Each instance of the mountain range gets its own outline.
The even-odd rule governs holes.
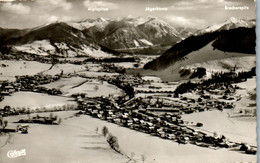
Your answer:
[[[248,21],[235,18],[230,18],[230,19],[221,24],[208,27],[208,28],[195,32],[194,34],[182,41],[174,45],[157,58],[148,63],[144,65],[144,69],[148,69],[156,71],[166,78],[170,78],[171,74],[178,72],[185,67],[196,64],[197,66],[201,65],[205,65],[206,62],[213,61],[217,68],[221,65],[223,69],[228,68],[231,66],[235,66],[231,59],[229,63],[223,64],[223,59],[239,57],[243,57],[252,56],[254,59],[256,54],[255,47],[256,45],[255,20]],[[248,63],[248,65],[254,66],[255,62],[251,63]]]
[[[2,53],[9,52],[22,52],[41,55],[50,55],[54,54],[62,56],[75,56],[88,55],[87,53],[94,53],[97,51],[104,51],[112,53],[144,54],[161,54],[170,47],[187,37],[188,30],[183,28],[178,31],[167,23],[159,19],[151,17],[143,18],[137,17],[139,18],[127,18],[112,20],[104,18],[92,19],[87,19],[83,21],[66,23],[62,22],[58,22],[37,27],[29,29],[8,29],[0,28],[0,44]]]

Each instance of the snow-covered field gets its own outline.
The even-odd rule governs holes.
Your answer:
[[[132,154],[137,163],[142,163],[142,154],[146,160],[143,162],[156,163],[165,163],[176,162],[184,163],[219,162],[223,163],[236,162],[256,162],[256,155],[250,155],[226,149],[217,149],[217,150],[195,146],[196,145],[185,144],[185,145],[163,139],[139,132],[97,119],[84,115],[81,116],[67,119],[68,120],[62,119],[62,123],[58,126],[54,125],[30,125],[29,134],[15,134],[9,143],[0,149],[1,153],[4,154],[1,161],[16,162],[36,162],[40,163],[44,162],[67,163],[76,162],[105,163],[103,162],[112,163],[128,162],[122,155],[117,155],[106,145],[103,137],[98,136],[103,126],[107,126],[110,133],[116,136],[121,150],[129,156]],[[10,159],[5,156],[8,150],[18,150],[20,149],[26,149],[26,156],[18,157],[14,159]],[[53,113],[59,117],[69,117],[73,112],[57,112]],[[17,116],[7,118],[10,123],[18,120]],[[1,143],[6,141],[7,137],[0,137]],[[99,130],[97,135],[95,132],[97,126]]]
[[[248,104],[251,103],[256,103],[256,89],[257,85],[256,81],[256,77],[255,77],[251,79],[247,79],[247,81],[236,84],[234,84],[238,86],[242,89],[237,90],[237,91],[236,95],[241,96],[241,100],[237,102],[236,103],[237,109],[244,107],[248,107]],[[254,98],[251,96],[255,96]]]
[[[83,54],[87,54],[85,55],[95,58],[109,58],[114,57],[113,55],[105,52],[100,49],[97,50],[89,48],[90,47],[84,46],[83,47]]]
[[[134,64],[136,63],[132,62],[117,62],[119,63],[114,63],[115,66],[119,67],[123,67],[127,69],[130,68],[134,68]]]
[[[203,127],[197,128],[198,129],[209,132],[213,134],[215,132],[219,135],[221,134],[226,136],[228,138],[233,141],[239,142],[248,143],[251,145],[255,145],[257,144],[256,139],[257,135],[256,134],[256,127],[257,123],[255,118],[250,120],[238,120],[240,119],[230,117],[230,110],[224,110],[223,112],[216,110],[212,111],[208,111],[202,112],[183,115],[182,116],[183,120],[186,121],[193,122],[192,126],[196,125],[197,121],[203,123]]]
[[[54,46],[51,45],[49,40],[42,40],[40,41],[35,41],[31,43],[27,44],[14,46],[14,47],[17,51],[24,52],[31,54],[34,54],[46,56],[53,54],[55,54],[56,50]]]
[[[50,68],[51,66],[51,64],[46,64],[33,61],[18,61],[2,60],[1,62],[0,60],[0,65],[4,64],[8,66],[6,67],[1,66],[0,69],[0,81],[3,80],[8,80],[13,81],[15,80],[15,76],[28,75],[34,75],[41,72],[46,70]]]
[[[199,67],[203,67],[207,69],[207,71],[214,71],[212,72],[218,71],[216,72],[225,71],[230,71],[230,68],[236,67],[236,71],[247,71],[251,70],[252,67],[256,66],[256,57],[254,56],[246,56],[244,57],[236,57],[223,59],[217,60],[213,60],[205,62],[200,63],[196,63],[189,65],[183,67],[186,69],[190,69]]]
[[[206,68],[207,77],[211,77],[212,73],[215,72],[229,72],[231,68],[236,68],[236,72],[245,71],[250,71],[252,67],[255,67],[256,65],[256,57],[254,56],[246,56],[244,57],[238,57],[228,58],[224,59],[207,61],[207,62],[196,63],[182,67],[182,69],[189,69],[193,72],[196,68],[201,67]]]
[[[142,79],[146,81],[150,81],[150,84],[138,86],[139,87],[135,87],[135,90],[146,91],[151,91],[149,90],[156,91],[174,91],[176,89],[177,85],[177,82],[176,84],[172,84],[171,82],[171,84],[165,83],[158,77],[154,76],[143,76]]]
[[[15,76],[28,75],[34,75],[42,72],[43,74],[54,75],[59,74],[63,71],[64,74],[70,73],[71,74],[81,72],[85,72],[88,68],[87,69],[85,65],[63,64],[57,64],[52,67],[52,65],[50,64],[41,63],[33,61],[12,61],[2,60],[4,61],[0,61],[0,76],[0,80],[8,80],[13,81],[15,80]],[[95,70],[99,68],[98,66],[91,66],[91,63],[89,68]],[[3,64],[7,65],[7,67],[5,67],[1,66]]]
[[[250,107],[250,104],[256,104],[256,100],[249,97],[256,94],[256,78],[252,78],[247,80],[246,82],[242,82],[234,85],[238,85],[241,89],[236,90],[235,96],[242,97],[238,101],[234,101],[235,108],[231,110],[227,110],[227,109],[222,112],[217,110],[213,111],[209,111],[203,112],[184,115],[181,117],[186,121],[193,122],[194,125],[198,122],[204,123],[201,129],[211,132],[211,133],[216,132],[224,135],[231,140],[248,143],[252,145],[257,145],[256,138],[257,137],[256,130],[256,124],[257,126],[256,118],[253,113],[255,111],[256,113],[256,105]],[[248,115],[245,115],[246,112],[240,113],[240,111],[248,110]]]
[[[42,40],[40,41],[34,41],[34,42],[22,45],[18,45],[13,47],[16,51],[20,52],[24,52],[29,54],[33,54],[37,55],[46,56],[54,54],[58,54],[59,55],[68,57],[83,56],[87,56],[95,58],[100,58],[113,57],[113,55],[102,51],[103,50],[97,49],[97,50],[93,48],[83,45],[79,48],[77,49],[62,42],[63,43],[55,43],[55,45],[52,45],[49,40]],[[56,50],[56,47],[58,47],[60,51],[59,54]]]
[[[74,112],[69,111],[65,112],[54,112],[53,114],[58,116],[58,118],[62,118],[62,123],[59,125],[46,125],[30,124],[29,130],[29,134],[15,134],[10,140],[11,143],[4,144],[8,138],[8,136],[0,136],[0,146],[5,145],[0,148],[1,157],[0,158],[0,162],[7,163],[5,162],[16,163],[16,162],[23,163],[51,163],[49,162],[58,163],[85,163],[83,162],[92,163],[107,163],[126,162],[128,159],[118,154],[111,149],[106,141],[106,139],[102,136],[100,131],[96,134],[96,124],[90,121],[86,117],[74,118],[65,119],[71,116]],[[26,155],[21,157],[13,158],[8,158],[6,153],[10,150],[20,150],[25,148],[26,152]],[[15,117],[8,117],[9,125],[13,125],[10,123],[20,120],[16,115]],[[28,115],[20,115],[19,118],[26,118]],[[42,113],[38,115],[44,115],[48,116],[50,113]]]
[[[76,105],[76,103],[73,98],[64,97],[48,95],[46,94],[30,92],[15,92],[10,96],[6,96],[2,102],[0,104],[0,108],[2,108],[7,105],[8,105],[15,108],[29,108],[32,110],[38,108],[40,109],[44,107],[47,108],[53,108],[56,106],[61,106],[69,104],[74,105]]]
[[[115,86],[108,83],[104,81],[104,82],[98,80],[92,79],[88,79],[77,77],[73,77],[69,78],[62,78],[59,80],[55,82],[49,84],[43,85],[44,87],[51,88],[57,88],[61,90],[65,96],[71,96],[72,94],[81,93],[86,93],[88,97],[107,96],[111,95],[115,95],[116,96],[121,94],[121,90]]]
[[[84,71],[87,70],[85,66],[83,65],[66,64],[65,64],[58,64],[54,65],[51,69],[48,69],[42,72],[45,74],[52,75],[60,74],[61,72],[62,70],[64,74],[70,73],[71,74],[75,73],[75,74],[80,71]]]
[[[234,115],[231,116],[238,116],[245,115],[245,116],[252,115],[256,116],[257,107],[256,106],[256,77],[255,77],[251,79],[247,79],[247,81],[236,84],[234,84],[238,86],[242,89],[237,90],[236,94],[235,95],[240,97],[241,98],[240,100],[235,102]],[[239,114],[240,111],[244,112],[241,114]],[[246,112],[247,112],[248,115],[246,115]]]

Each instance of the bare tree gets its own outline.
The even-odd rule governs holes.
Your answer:
[[[218,136],[217,132],[214,132],[213,135],[214,137],[218,137]]]
[[[53,118],[55,119],[53,120],[57,120],[58,118],[58,116],[56,114]]]
[[[111,148],[118,152],[119,152],[119,146],[117,137],[112,135],[113,134],[109,134],[108,139],[107,137],[107,142],[108,142]]]
[[[4,125],[3,124],[3,119],[1,115],[0,117],[0,126]]]
[[[106,137],[108,133],[109,132],[107,127],[105,125],[102,130],[102,135],[103,133],[104,137]]]
[[[99,88],[98,85],[95,85],[94,89],[96,92]]]
[[[59,124],[61,124],[62,120],[63,119],[59,118],[58,123]]]
[[[146,158],[147,157],[143,154],[142,153],[141,158],[143,162],[144,163],[144,162]]]
[[[96,129],[96,135],[98,132],[99,128],[97,126]]]
[[[52,114],[51,112],[49,117],[52,119],[53,117],[53,112]]]
[[[4,120],[3,129],[5,129],[7,127],[8,123],[8,121],[6,120]]]

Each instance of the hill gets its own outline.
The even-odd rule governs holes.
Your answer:
[[[255,54],[255,45],[256,47],[255,39],[256,41],[255,27],[249,28],[239,27],[241,28],[233,29],[229,30],[217,31],[210,33],[206,33],[202,35],[194,36],[190,36],[190,37],[175,45],[159,57],[156,59],[148,63],[144,67],[145,69],[160,70],[164,69],[170,66],[177,64],[183,60],[185,60],[187,55],[191,56],[191,53],[194,53],[196,59],[198,59],[192,63],[200,62],[219,58],[214,50],[218,50],[219,53],[231,52],[251,54]],[[216,54],[213,56],[210,54],[212,53]],[[199,57],[198,54],[204,55]]]

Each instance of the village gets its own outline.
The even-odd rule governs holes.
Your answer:
[[[221,111],[224,109],[232,109],[233,105],[232,102],[225,102],[214,99],[209,95],[207,96],[203,95],[196,100],[191,98],[184,97],[172,99],[170,97],[158,96],[152,96],[133,98],[123,101],[121,99],[109,98],[89,98],[84,96],[84,94],[79,94],[81,95],[75,96],[79,104],[79,109],[83,110],[77,113],[78,115],[85,114],[129,128],[163,138],[172,140],[178,143],[186,144],[189,143],[203,147],[214,148],[237,148],[244,147],[243,143],[228,141],[224,135],[212,136],[202,132],[199,128],[204,125],[201,123],[194,124],[197,129],[187,127],[188,122],[184,122],[181,118],[181,114],[190,114],[194,112],[210,111],[216,109]],[[245,152],[249,154],[254,154],[256,151],[256,147],[250,145]],[[230,93],[235,90],[234,88]],[[225,88],[224,84],[222,88]],[[230,101],[231,99],[225,101]]]
[[[204,124],[200,121],[196,122],[184,120],[182,115],[191,115],[195,113],[230,110],[234,110],[236,101],[240,100],[241,96],[236,93],[242,89],[236,83],[243,82],[255,76],[255,69],[245,72],[237,72],[233,69],[228,72],[217,72],[210,78],[203,80],[197,78],[188,80],[180,82],[171,82],[163,81],[155,77],[142,76],[138,73],[133,74],[127,72],[128,67],[136,68],[140,64],[140,60],[133,58],[114,58],[108,59],[74,58],[73,59],[59,58],[47,58],[21,54],[14,56],[6,56],[0,55],[3,59],[12,60],[14,59],[22,63],[20,68],[27,67],[27,63],[34,62],[44,64],[46,68],[35,74],[27,75],[15,75],[12,81],[8,80],[4,80],[0,81],[0,102],[18,92],[31,92],[56,97],[69,97],[73,99],[77,105],[69,106],[68,104],[53,106],[51,108],[39,107],[34,108],[30,107],[12,107],[8,105],[0,108],[0,114],[3,119],[2,125],[4,125],[4,119],[10,116],[27,115],[27,117],[21,118],[16,121],[18,127],[8,128],[7,124],[0,131],[1,133],[16,132],[20,132],[24,134],[30,134],[30,124],[51,125],[57,125],[62,124],[62,119],[52,115],[48,116],[39,115],[36,113],[50,113],[64,111],[78,111],[74,116],[89,116],[140,132],[172,141],[173,143],[184,144],[190,144],[204,148],[217,149],[224,148],[234,150],[241,151],[247,154],[256,154],[257,149],[255,145],[240,141],[230,139],[223,134],[219,134],[215,132],[209,132],[202,129]],[[93,96],[93,92],[98,92],[101,87],[104,83],[121,91],[117,96],[112,92],[102,95],[97,93]],[[83,90],[77,89],[68,93],[63,88],[63,81],[73,81],[72,79],[80,80],[70,88],[82,88]],[[256,116],[256,111],[250,111],[241,110],[241,116]],[[64,69],[66,65],[81,66],[69,71]],[[93,90],[84,90],[83,84],[92,85]],[[4,62],[2,68],[8,68],[8,62]]]
[[[123,67],[118,67],[113,64],[100,64],[103,68],[98,70],[98,72],[115,73],[119,73],[116,75],[111,75],[90,77],[83,73],[63,73],[63,71],[55,75],[50,75],[42,73],[34,75],[15,76],[15,82],[3,81],[1,83],[0,92],[1,100],[4,100],[4,97],[10,96],[15,92],[20,92],[25,91],[41,93],[51,95],[60,96],[64,93],[57,88],[48,88],[43,85],[54,82],[64,78],[78,77],[86,79],[90,81],[95,80],[108,83],[115,86],[123,91],[122,95],[116,97],[111,94],[107,97],[90,97],[85,93],[76,93],[71,95],[78,104],[75,110],[81,110],[77,115],[85,114],[135,130],[183,144],[193,144],[198,146],[216,149],[219,148],[233,148],[242,150],[249,154],[256,154],[256,147],[252,145],[250,146],[240,142],[229,140],[223,135],[211,134],[203,132],[200,128],[204,124],[199,122],[195,124],[193,128],[187,126],[194,123],[182,120],[182,115],[214,110],[222,111],[225,109],[234,109],[233,102],[237,101],[240,97],[235,95],[236,90],[240,90],[239,86],[233,85],[234,82],[221,82],[199,85],[196,87],[190,87],[188,83],[184,83],[186,92],[181,92],[182,84],[178,87],[174,84],[161,81],[148,80],[143,78],[139,75],[130,75],[126,73]],[[29,108],[21,110],[7,106],[0,110],[1,116],[5,117],[12,115],[36,113],[41,110],[30,110]],[[54,123],[48,119],[37,116],[29,119],[21,119],[18,123]],[[57,108],[50,111],[57,111],[62,110]],[[26,126],[21,128],[26,128],[24,132],[28,132]],[[45,110],[47,113],[51,110]],[[55,122],[58,124],[61,122]]]

